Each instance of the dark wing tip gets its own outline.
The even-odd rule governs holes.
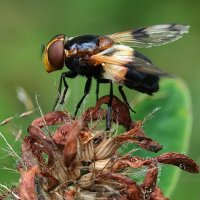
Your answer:
[[[189,31],[190,26],[189,25],[177,24],[171,24],[169,27],[170,30],[179,32],[181,34],[190,32]]]
[[[188,33],[189,31],[190,26],[189,25],[175,24],[162,24],[158,25],[155,25],[144,28],[137,29],[132,31],[133,42],[135,45],[136,46],[143,47],[147,47],[158,46],[172,42],[177,40],[183,36],[183,34]]]

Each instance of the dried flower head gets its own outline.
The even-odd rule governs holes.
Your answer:
[[[188,172],[194,173],[198,173],[199,169],[197,165],[193,160],[182,154],[172,152],[163,154],[153,158],[144,158],[136,156],[132,156],[132,152],[124,155],[120,154],[118,150],[121,146],[128,142],[134,143],[146,150],[156,152],[162,149],[161,145],[147,136],[142,129],[142,121],[132,121],[130,115],[128,107],[115,96],[112,104],[112,120],[125,128],[126,132],[115,135],[110,131],[99,130],[97,124],[105,119],[106,111],[100,108],[102,104],[107,104],[109,100],[109,96],[103,96],[97,103],[95,107],[91,107],[82,115],[81,119],[72,119],[69,113],[58,111],[49,113],[33,121],[28,128],[29,135],[25,137],[22,146],[22,161],[19,166],[19,170],[21,174],[21,179],[15,195],[18,195],[21,200],[32,200],[39,199],[46,200],[57,199],[78,200],[87,199],[124,200],[128,199],[133,200],[166,200],[161,190],[157,185],[158,167],[159,163],[174,165]],[[146,168],[146,173],[142,184],[125,174],[128,169],[136,170],[140,168]]]

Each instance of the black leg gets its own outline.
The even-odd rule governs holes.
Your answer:
[[[78,103],[76,107],[76,110],[74,114],[74,117],[76,117],[78,111],[83,101],[88,94],[90,90],[91,86],[91,79],[92,81],[91,77],[89,77],[86,82],[85,85],[84,94],[80,101]]]
[[[106,130],[108,130],[109,131],[111,127],[111,121],[112,107],[113,93],[113,84],[111,80],[110,82],[110,86],[109,99],[108,106],[108,110],[106,118]]]
[[[99,97],[99,89],[100,83],[109,83],[110,81],[106,79],[103,79],[99,78],[101,79],[97,79],[96,90],[96,101],[98,101]]]
[[[99,97],[99,87],[100,83],[97,79],[96,86],[96,103],[98,101]]]
[[[60,78],[58,90],[58,95],[56,99],[55,103],[53,107],[53,109],[54,111],[59,101],[61,95],[62,85],[62,81],[64,84],[64,86],[65,88],[63,93],[62,96],[60,103],[61,104],[63,104],[65,99],[66,94],[68,89],[68,85],[65,79],[66,77],[70,78],[74,78],[78,75],[74,72],[68,71],[70,72],[66,72],[62,73]]]
[[[126,96],[123,90],[123,86],[119,85],[121,86],[118,86],[118,89],[123,99],[123,100],[131,111],[135,113],[136,113],[131,107],[127,100]]]
[[[63,78],[64,89],[60,102],[61,105],[64,104],[66,94],[68,89],[68,85],[65,79],[65,76],[61,77]]]

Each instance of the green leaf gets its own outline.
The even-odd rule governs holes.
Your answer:
[[[191,102],[190,95],[188,89],[182,80],[178,79],[166,79],[161,81],[160,90],[159,92],[152,96],[148,96],[143,94],[139,95],[133,100],[135,107],[136,114],[132,114],[132,118],[137,120],[139,119],[143,119],[151,113],[153,112],[152,116],[148,117],[143,127],[148,136],[157,141],[163,145],[163,150],[158,153],[150,153],[144,150],[136,152],[137,155],[144,157],[154,157],[161,153],[168,152],[172,152],[186,153],[188,149],[190,134],[191,134],[192,122]],[[166,196],[168,196],[171,194],[175,187],[179,177],[181,169],[174,166],[164,165],[161,168],[161,172],[159,176],[159,184],[163,191]],[[154,112],[156,108],[160,108],[158,111]]]

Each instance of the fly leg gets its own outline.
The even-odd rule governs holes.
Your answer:
[[[76,107],[76,110],[74,114],[74,117],[76,117],[78,111],[83,101],[88,94],[89,92],[90,91],[92,78],[90,77],[89,76],[85,84],[84,94],[80,101],[78,103]]]
[[[68,85],[65,78],[67,77],[70,78],[74,78],[78,75],[74,72],[70,71],[68,72],[64,72],[62,73],[60,78],[58,90],[58,94],[54,105],[53,107],[53,111],[54,111],[60,99],[60,96],[61,98],[61,99],[60,104],[63,104],[65,99],[66,94],[68,89]],[[65,88],[64,89],[62,96],[62,98],[61,95],[62,87],[62,83],[63,83]]]
[[[97,78],[96,91],[96,101],[100,100],[99,99],[99,89],[100,83],[109,83],[110,81],[106,79],[103,79],[99,78],[98,80]]]
[[[111,120],[112,108],[113,92],[113,85],[112,81],[107,79],[103,79],[99,78],[98,80],[97,78],[96,93],[96,99],[98,102],[99,94],[99,87],[100,83],[110,83],[110,89],[109,96],[108,109],[106,117],[106,130],[108,130],[109,131],[111,127]]]
[[[97,79],[96,86],[96,103],[99,99],[99,87],[100,83]]]
[[[123,99],[123,100],[131,111],[134,113],[136,113],[131,107],[127,100],[127,98],[123,90],[123,86],[121,85],[119,85],[118,88],[119,91]]]

